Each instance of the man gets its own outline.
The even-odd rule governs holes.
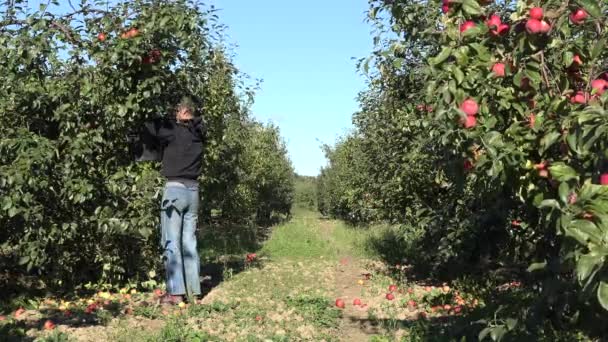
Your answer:
[[[199,201],[198,179],[202,170],[202,157],[204,138],[204,126],[201,118],[195,115],[195,107],[193,101],[185,96],[176,107],[175,119],[161,120],[146,123],[142,136],[142,141],[148,157],[156,154],[162,163],[162,175],[167,179],[161,204],[161,243],[164,250],[164,257],[166,273],[167,294],[160,299],[162,304],[178,304],[187,298],[200,295],[201,289],[199,278],[200,261],[198,256],[196,235]]]

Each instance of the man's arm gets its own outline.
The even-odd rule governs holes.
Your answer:
[[[162,124],[159,119],[151,121],[145,122],[142,127],[140,133],[141,151],[136,157],[136,161],[157,161],[161,160],[161,156],[162,150],[160,133]]]

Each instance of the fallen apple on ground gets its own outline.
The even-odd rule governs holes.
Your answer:
[[[46,330],[51,330],[55,329],[55,325],[53,321],[51,320],[46,320],[43,327],[45,331]]]

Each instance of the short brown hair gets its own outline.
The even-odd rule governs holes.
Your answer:
[[[195,115],[196,111],[196,105],[194,101],[191,97],[187,96],[183,96],[179,102],[176,107],[176,110],[185,109],[189,110],[192,114],[193,115]]]

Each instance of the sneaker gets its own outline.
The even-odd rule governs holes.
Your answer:
[[[177,305],[182,302],[184,302],[184,296],[182,295],[176,295],[164,294],[160,299],[160,304]]]

